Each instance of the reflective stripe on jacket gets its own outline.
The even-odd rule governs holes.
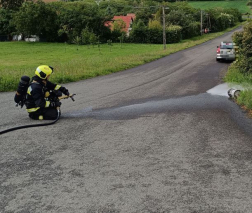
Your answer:
[[[45,96],[46,92],[52,90],[58,90],[62,87],[49,81],[48,80],[45,86],[41,79],[36,76],[34,76],[32,80],[33,80],[29,87],[27,91],[27,99],[26,104],[27,112],[32,113],[30,112],[35,112],[41,108],[46,108],[50,106],[50,101],[46,101]]]

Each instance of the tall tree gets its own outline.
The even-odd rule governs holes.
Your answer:
[[[40,0],[35,3],[31,2],[26,2],[22,5],[17,13],[15,13],[14,18],[14,23],[18,32],[23,34],[27,36],[33,35],[37,35],[47,40],[48,41],[52,41],[56,39],[57,37],[58,26],[57,23],[57,15],[55,10]]]
[[[60,33],[61,35],[63,31],[67,36],[70,42],[71,40],[77,36],[81,36],[81,33],[83,29],[88,28],[91,33],[92,31],[95,35],[100,36],[101,39],[106,37],[107,33],[108,34],[109,30],[105,25],[104,27],[104,22],[107,20],[104,14],[99,10],[98,6],[93,4],[89,4],[83,1],[78,1],[80,2],[69,2],[62,4],[58,4],[58,19],[60,26],[59,34]],[[108,39],[107,37],[105,41]]]
[[[10,35],[13,31],[14,33],[15,29],[12,23],[11,22],[13,14],[13,11],[12,11],[8,9],[0,8],[0,35]]]

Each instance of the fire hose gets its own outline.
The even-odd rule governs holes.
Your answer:
[[[8,129],[1,131],[0,130],[0,135],[11,131],[27,128],[36,127],[45,126],[54,124],[59,120],[61,112],[60,114],[60,107],[57,107],[57,118],[51,122],[40,124],[36,124],[28,125],[20,126]],[[73,102],[74,101],[75,101],[73,97],[76,94],[72,94],[68,96],[61,96],[60,95],[59,100],[64,99],[71,98]]]

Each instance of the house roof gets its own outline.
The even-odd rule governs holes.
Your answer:
[[[104,23],[105,26],[110,27],[111,27],[116,20],[123,20],[121,21],[125,22],[126,25],[124,29],[122,29],[123,31],[128,32],[129,27],[130,29],[131,24],[134,19],[133,17],[133,13],[132,15],[122,16],[114,16],[112,20],[113,21],[108,21]]]
[[[131,24],[133,20],[134,19],[130,16],[114,16],[113,19],[114,21],[119,20],[120,20],[120,19],[124,21],[126,25],[124,29],[121,29],[126,32],[127,32],[130,27]]]

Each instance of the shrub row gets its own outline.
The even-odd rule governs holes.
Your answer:
[[[233,40],[239,48],[239,52],[238,57],[235,63],[236,68],[242,73],[246,75],[251,74],[252,74],[252,21],[250,21],[244,26],[243,31],[235,32],[233,35]]]
[[[163,29],[157,28],[139,28],[137,27],[133,29],[128,39],[130,42],[139,43],[148,43],[159,44],[163,43]],[[166,27],[165,31],[166,37],[166,43],[177,43],[181,41],[182,36],[181,31],[182,33],[182,27],[180,26],[176,26],[170,25],[172,26]]]
[[[0,8],[0,35],[9,35],[21,34],[25,36],[38,35],[44,41],[51,41],[84,44],[98,42],[105,42],[108,40],[115,42],[122,41],[122,28],[110,29],[103,24],[114,16],[109,8],[100,8],[93,2],[80,1],[76,2],[54,2],[46,4],[40,0],[36,2],[28,1],[24,2],[20,8],[14,11],[6,8]],[[186,2],[174,2],[176,3],[165,2],[166,14],[165,24],[167,39],[167,43],[179,42],[181,39],[185,39],[200,35],[201,10],[193,8]],[[136,12],[136,18],[133,24],[130,36],[125,39],[130,42],[149,43],[163,43],[163,34],[162,30],[163,22],[162,8],[156,3],[155,10],[151,6],[147,9]],[[235,23],[242,20],[241,13],[236,9],[228,9],[216,8],[204,11],[203,16],[203,28],[209,28],[213,32],[221,31],[227,28],[235,25]]]

